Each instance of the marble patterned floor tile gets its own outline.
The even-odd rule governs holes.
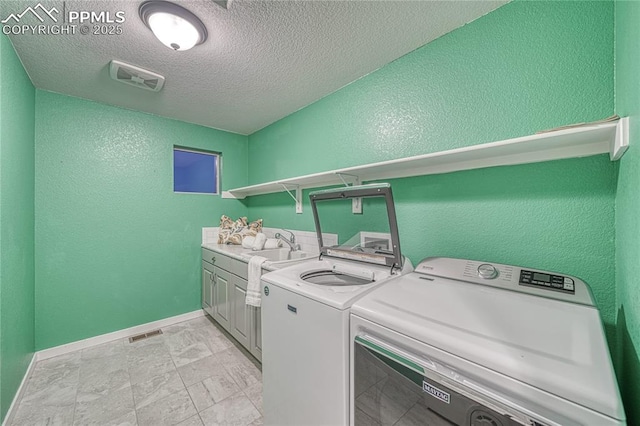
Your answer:
[[[248,426],[264,426],[264,418],[262,417],[260,417],[249,424]]]
[[[119,370],[127,365],[127,358],[126,353],[122,352],[107,356],[82,359],[80,365],[80,380],[85,375],[89,374],[98,370],[109,372]]]
[[[203,426],[203,422],[198,414],[197,414],[183,421],[176,426]]]
[[[131,364],[142,363],[146,362],[147,359],[157,357],[163,357],[169,354],[169,349],[163,337],[155,336],[148,341],[144,340],[139,342],[125,344],[126,349],[127,361]],[[152,341],[151,339],[157,339]]]
[[[251,386],[262,382],[262,372],[248,360],[247,361],[222,363],[223,366],[235,381],[239,388],[243,390]]]
[[[72,424],[74,415],[75,395],[76,390],[75,387],[60,388],[55,384],[35,394],[28,400],[22,399],[19,404],[12,423],[13,426],[52,425],[66,426]]]
[[[173,352],[178,352],[183,350],[187,347],[199,342],[198,337],[192,328],[186,328],[171,334],[165,334],[165,340],[170,351]]]
[[[133,385],[133,393],[136,409],[139,409],[165,397],[185,389],[185,387],[177,371],[174,370],[167,373],[153,377],[150,379]]]
[[[32,389],[27,389],[21,401],[21,406],[27,404],[33,408],[42,407],[53,407],[71,405],[75,402],[76,398],[78,385],[75,383],[69,385],[65,383],[56,382],[36,391]]]
[[[84,360],[88,360],[104,358],[127,353],[126,352],[125,343],[125,339],[119,339],[114,341],[103,344],[93,347],[87,348],[81,351],[81,358],[84,362]]]
[[[111,392],[127,388],[131,386],[129,372],[128,374],[125,352],[103,357],[94,357],[86,359],[82,359],[80,366],[78,392],[77,400],[81,402],[85,402],[100,398]]]
[[[73,424],[74,410],[74,405],[69,406],[51,407],[36,409],[30,409],[22,413],[18,412],[10,426],[67,426]]]
[[[215,354],[215,356],[219,363],[223,364],[227,364],[242,363],[252,364],[252,363],[243,352],[232,344],[233,345],[224,350],[220,352]]]
[[[202,326],[191,329],[194,334],[198,336],[201,340],[205,340],[221,336],[224,336],[223,332],[214,325],[210,325],[208,326]]]
[[[75,353],[56,357],[38,362],[36,364],[27,384],[26,395],[37,393],[55,384],[61,387],[77,386],[79,379],[80,357],[80,353]]]
[[[144,364],[132,367],[129,367],[130,380],[132,385],[148,380],[158,375],[168,373],[175,370],[175,366],[171,358],[165,358],[150,360]]]
[[[156,401],[137,410],[138,426],[144,426],[175,425],[197,414],[197,412],[186,390],[183,390]]]
[[[108,372],[101,372],[97,371],[92,374],[82,378],[78,388],[77,401],[82,402],[87,402],[101,398],[115,391],[126,389],[131,387],[130,377],[127,369],[119,369],[119,370]]]
[[[262,382],[260,382],[250,386],[243,390],[245,394],[258,410],[262,414],[264,414],[263,409],[263,391]]]
[[[186,387],[188,387],[196,383],[200,382],[209,377],[217,371],[219,365],[220,365],[215,356],[212,355],[198,360],[182,366],[178,367],[178,371]]]
[[[81,357],[81,351],[76,351],[74,352],[50,358],[37,362],[34,371],[45,370],[49,370],[61,368],[70,368],[79,365]]]
[[[215,335],[210,335],[208,331],[200,331],[200,337],[204,343],[208,346],[209,350],[214,354],[217,354],[227,349],[235,347],[233,342],[223,334]]]
[[[188,328],[166,336],[166,342],[170,353],[174,361],[178,367],[208,356],[213,355],[207,345],[203,340],[202,336],[197,333],[195,329]]]
[[[49,372],[34,372],[27,382],[24,398],[26,399],[35,394],[39,394],[54,386],[65,388],[74,387],[72,388],[77,388],[79,381],[79,368],[64,369],[59,369]]]
[[[190,320],[186,322],[190,327],[195,328],[207,327],[215,329],[217,329],[213,319],[206,315],[202,315],[204,316],[200,317]]]
[[[221,333],[209,318],[204,316],[193,319],[161,328],[164,334],[167,335],[174,334],[180,331],[185,330],[193,330],[201,328],[210,328],[217,331],[218,335]]]
[[[131,383],[134,384],[146,381],[156,376],[173,371],[175,367],[167,346],[163,340],[156,340],[153,344],[149,344],[142,346],[129,347],[127,351],[127,363],[129,371]]]
[[[241,392],[240,392],[208,408],[200,413],[203,423],[208,426],[221,425],[247,426],[256,420],[262,417],[248,398]]]
[[[189,387],[188,391],[196,408],[199,412],[219,402],[232,395],[237,394],[240,390],[234,380],[221,365],[217,364],[217,370],[210,377]]]
[[[250,359],[240,350],[234,346],[216,354],[217,359],[225,368],[234,379],[240,388],[240,389],[244,389],[257,383],[262,382],[262,373]]]
[[[177,368],[201,359],[205,358],[212,355],[212,353],[209,348],[206,344],[202,342],[197,343],[189,346],[178,351],[171,351],[171,356]]]
[[[122,416],[112,420],[108,420],[104,423],[96,424],[96,426],[137,426],[137,417],[135,411],[131,411]]]
[[[131,387],[111,392],[100,398],[83,402],[77,401],[75,410],[74,425],[101,425],[123,417],[135,410]]]
[[[192,330],[194,327],[189,324],[189,321],[185,322],[183,322],[175,324],[174,324],[164,327],[161,329],[165,338],[165,339],[170,336],[174,335],[186,330]]]

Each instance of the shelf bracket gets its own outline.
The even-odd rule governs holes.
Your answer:
[[[337,172],[336,174],[346,187],[360,184],[360,180],[359,176],[354,175],[350,174]],[[362,198],[353,198],[352,201],[352,214],[362,214]],[[354,179],[352,184],[348,183],[342,176],[348,176]]]
[[[280,184],[284,189],[291,197],[295,202],[296,208],[296,212],[297,214],[301,214],[303,213],[302,202],[302,189],[297,185],[296,185],[294,190],[295,192],[295,196],[291,191],[285,184],[281,183]]]
[[[629,144],[629,117],[624,117],[619,120],[616,126],[615,137],[611,143],[610,150],[610,160],[613,161],[619,160],[628,148]]]

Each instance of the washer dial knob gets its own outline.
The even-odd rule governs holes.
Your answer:
[[[477,270],[480,277],[484,279],[493,279],[497,277],[498,275],[498,271],[493,265],[484,263],[478,266]]]

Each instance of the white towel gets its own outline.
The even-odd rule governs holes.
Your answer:
[[[263,250],[265,243],[267,239],[266,235],[263,233],[258,233],[255,238],[253,246],[252,245],[252,250],[256,251]]]
[[[247,291],[245,299],[246,305],[261,307],[261,297],[260,280],[262,268],[262,264],[268,259],[260,256],[252,256],[248,263],[248,278]]]
[[[268,238],[265,243],[264,245],[264,249],[273,249],[278,248],[282,246],[282,242],[280,239],[272,238]]]
[[[252,249],[253,245],[255,241],[255,237],[253,236],[245,236],[242,241],[242,246],[243,248]]]

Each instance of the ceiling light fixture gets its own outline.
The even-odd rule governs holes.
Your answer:
[[[170,2],[153,0],[142,3],[139,8],[139,13],[140,17],[145,24],[163,44],[172,49],[181,51],[188,50],[195,46],[204,42],[207,38],[207,32],[206,28],[200,19],[190,11],[176,4]]]

